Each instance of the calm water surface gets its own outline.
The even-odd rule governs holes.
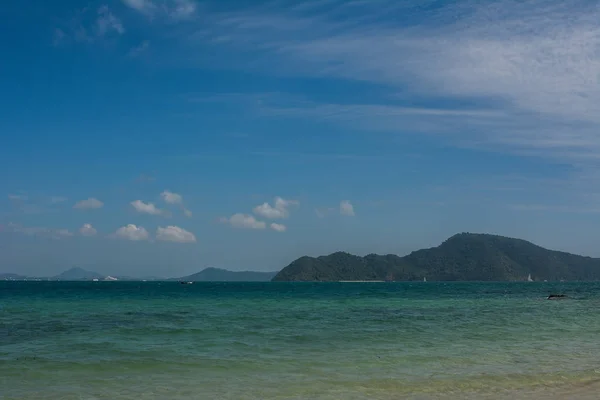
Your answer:
[[[600,386],[600,283],[198,283],[191,285],[151,282],[0,282],[0,399],[320,399],[563,398],[597,399]],[[546,301],[546,295],[558,292],[571,296],[567,301]]]

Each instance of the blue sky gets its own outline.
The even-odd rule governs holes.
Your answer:
[[[303,254],[320,255],[338,250],[400,254],[435,245],[456,232],[485,232],[525,238],[544,246],[600,257],[596,241],[599,233],[600,119],[600,10],[594,2],[568,0],[560,2],[400,1],[387,0],[241,1],[149,0],[67,1],[11,0],[0,3],[2,61],[0,65],[0,193],[0,271],[50,275],[75,265],[111,274],[176,276],[194,272],[208,265],[231,269],[277,270]]]

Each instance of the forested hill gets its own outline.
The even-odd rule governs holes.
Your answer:
[[[296,260],[282,270],[274,277],[272,281],[324,281],[385,280],[406,281],[426,279],[430,281],[525,281],[530,273],[534,281],[553,281],[600,280],[600,259],[587,257],[546,249],[524,240],[486,234],[461,233],[451,237],[437,247],[419,250],[405,256],[371,254],[364,257],[356,256],[343,252],[339,252],[317,258],[305,256]]]

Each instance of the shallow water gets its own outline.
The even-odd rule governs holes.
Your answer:
[[[198,283],[191,285],[159,282],[0,282],[0,398],[8,399],[372,399],[499,398],[596,398],[600,388],[600,283]],[[566,293],[571,299],[556,301],[544,300],[549,293]]]

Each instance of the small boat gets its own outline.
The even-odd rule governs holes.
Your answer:
[[[423,282],[427,282],[427,280],[425,276],[423,279]]]
[[[531,274],[529,274],[527,280],[529,282],[533,282],[533,280],[531,276]]]
[[[181,281],[178,283],[185,285],[193,284],[193,282],[191,281]]]
[[[568,297],[566,295],[562,294],[551,294],[546,298],[549,300],[558,300],[567,299]]]

